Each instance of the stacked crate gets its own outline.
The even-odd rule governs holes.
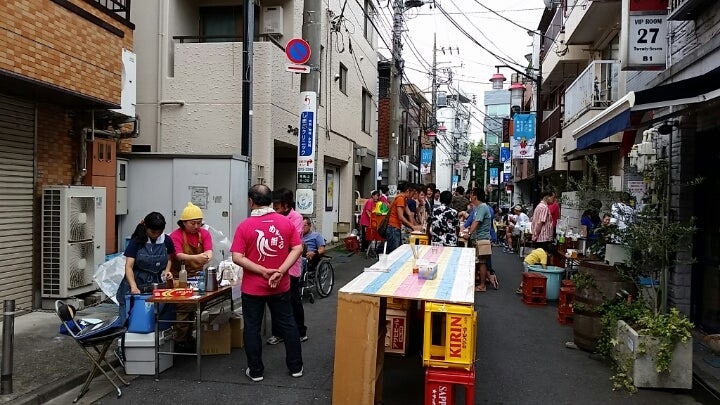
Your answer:
[[[546,291],[547,279],[545,275],[532,272],[524,272],[522,275],[522,302],[528,305],[533,305],[537,306],[542,305],[546,305]]]
[[[426,368],[425,399],[425,404],[452,403],[453,394],[455,385],[464,386],[466,390],[466,404],[474,404],[474,384],[475,380],[474,367],[477,326],[477,313],[472,305],[460,305],[429,302],[425,302],[425,311],[423,347],[423,364]]]
[[[410,307],[410,300],[395,298],[387,298],[386,325],[387,332],[385,336],[385,353],[390,353],[400,355],[405,355],[407,350],[408,322],[408,311]]]
[[[573,323],[573,306],[575,291],[574,283],[570,280],[563,280],[560,290],[558,309],[558,322],[564,325],[568,325]]]

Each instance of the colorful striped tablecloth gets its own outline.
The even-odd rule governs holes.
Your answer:
[[[340,289],[340,292],[361,294],[386,297],[468,304],[474,304],[474,284],[475,250],[471,248],[445,247],[438,247],[436,253],[432,252],[431,246],[423,245],[419,246],[419,257],[438,264],[437,277],[433,280],[419,279],[417,274],[413,274],[412,269],[414,260],[410,244],[404,244],[388,255],[387,272],[377,271],[365,271]]]

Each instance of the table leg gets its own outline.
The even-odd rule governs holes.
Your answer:
[[[198,381],[202,381],[201,357],[201,341],[202,337],[201,322],[201,305],[198,301],[196,308],[196,366],[198,374]]]
[[[155,350],[155,382],[159,381],[159,352],[160,348],[159,343],[159,303],[154,303],[154,321],[155,319],[154,328]]]

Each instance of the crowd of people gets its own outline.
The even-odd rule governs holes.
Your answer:
[[[265,185],[258,184],[251,187],[248,193],[250,216],[239,224],[235,230],[231,245],[232,261],[243,268],[242,296],[245,351],[248,364],[245,374],[253,381],[263,381],[263,374],[261,326],[266,306],[271,311],[272,335],[265,343],[272,345],[284,343],[286,352],[286,364],[292,377],[302,377],[303,366],[301,342],[308,340],[301,294],[300,283],[303,265],[316,266],[325,251],[325,240],[320,233],[313,231],[312,219],[303,217],[294,210],[293,192],[285,187],[272,191]],[[380,203],[389,219],[383,249],[388,254],[408,241],[412,233],[425,234],[431,243],[451,247],[462,246],[475,248],[476,253],[475,292],[486,292],[489,285],[498,289],[497,275],[492,266],[492,244],[503,245],[505,252],[514,252],[514,240],[529,235],[534,249],[525,256],[525,267],[534,264],[546,266],[555,250],[555,231],[560,214],[560,207],[553,192],[544,192],[540,201],[529,216],[520,204],[508,211],[489,203],[484,189],[476,188],[467,191],[460,185],[453,191],[440,191],[432,184],[423,185],[403,184],[393,200],[389,202],[387,186],[371,192],[358,219],[366,234],[374,232],[372,219]],[[178,228],[169,234],[165,234],[166,220],[160,212],[150,212],[137,226],[124,253],[126,258],[125,273],[117,293],[121,318],[127,317],[125,298],[128,294],[138,294],[150,285],[178,279],[181,266],[192,278],[212,260],[213,237],[203,226],[203,210],[189,202],[177,222]],[[621,200],[613,205],[612,212],[601,220],[596,209],[587,210],[582,215],[581,224],[589,240],[594,240],[604,227],[625,225],[631,208]],[[182,351],[195,350],[190,323],[183,323],[176,334],[178,349]],[[194,315],[193,308],[180,306],[177,310],[178,320],[191,320]]]

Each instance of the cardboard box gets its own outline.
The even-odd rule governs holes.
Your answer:
[[[208,322],[201,322],[202,329],[201,334],[201,355],[231,354],[231,329],[229,321],[231,316],[229,312],[224,312],[219,314],[210,314]]]
[[[242,348],[244,345],[243,335],[244,331],[244,326],[242,314],[233,313],[230,319],[231,339],[231,348]]]
[[[391,353],[405,355],[407,347],[407,311],[401,310],[388,309],[386,313],[387,332],[385,338],[385,353]]]
[[[191,288],[175,288],[171,289],[159,289],[153,290],[153,297],[157,298],[178,297],[192,297],[194,294],[194,290]]]
[[[141,375],[155,375],[155,335],[153,331],[152,333],[126,333],[124,354],[126,359],[125,364],[125,370],[126,374]],[[165,331],[160,334],[159,345],[161,352],[172,352],[174,349],[174,341],[171,333],[166,335]],[[159,371],[162,372],[169,368],[173,365],[173,355],[160,355]]]

